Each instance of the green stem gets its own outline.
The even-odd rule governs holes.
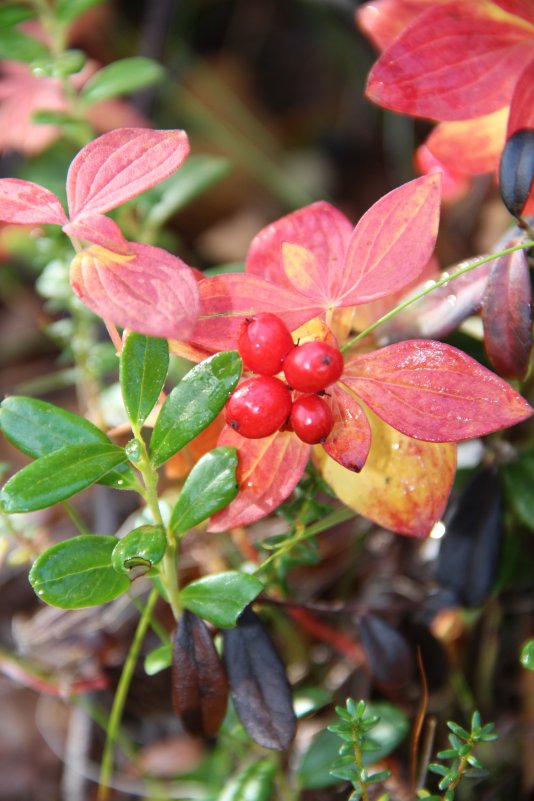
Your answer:
[[[402,302],[393,309],[381,317],[341,347],[340,350],[344,352],[351,347],[364,338],[382,324],[395,316],[417,301],[438,288],[444,286],[459,277],[482,265],[519,250],[524,250],[534,246],[534,241],[530,240],[519,245],[514,246],[480,259],[463,267],[426,287],[415,295]]]
[[[359,780],[359,787],[363,801],[369,801],[366,783],[361,778],[363,767],[363,761],[357,732],[355,727],[353,730],[353,743],[354,761],[358,770]]]
[[[101,766],[98,794],[98,801],[107,801],[110,789],[109,785],[113,770],[113,750],[118,737],[124,706],[140,651],[142,643],[150,623],[151,616],[158,597],[157,589],[153,589],[150,594],[145,608],[139,622],[121,674],[111,711]]]
[[[69,501],[64,501],[63,505],[69,516],[72,521],[78,529],[81,534],[88,534],[90,533],[81,517],[76,509],[72,505]]]

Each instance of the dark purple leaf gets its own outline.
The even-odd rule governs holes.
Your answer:
[[[291,690],[282,661],[258,617],[249,607],[241,615],[235,628],[223,630],[224,648],[224,657],[233,700],[238,714],[245,728],[253,740],[265,747],[277,750],[282,750],[288,747],[295,734],[296,720],[293,708]]]
[[[517,130],[508,140],[502,155],[500,166],[500,186],[503,202],[511,214],[516,217],[520,216],[529,196],[534,178],[534,130],[530,129]]]
[[[223,666],[215,648],[209,631],[203,620],[186,609],[177,627],[173,647],[172,680],[174,706],[185,727],[191,734],[208,737],[215,735],[224,717],[227,705],[228,683]]]
[[[404,687],[412,678],[414,666],[411,650],[406,640],[396,629],[380,617],[368,613],[359,620],[359,631],[361,644],[364,650],[373,679],[386,694],[394,694]]]

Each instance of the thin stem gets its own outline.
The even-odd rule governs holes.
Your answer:
[[[69,516],[72,521],[78,529],[81,534],[88,534],[90,533],[83,520],[78,512],[72,505],[69,501],[64,501],[63,505]]]
[[[158,597],[157,589],[153,589],[148,598],[146,606],[140,619],[119,680],[110,715],[101,767],[98,794],[98,801],[107,801],[109,796],[110,782],[113,770],[113,750],[117,740],[124,707],[136,664],[140,653],[141,646],[149,626],[152,613]]]
[[[382,324],[395,316],[417,301],[433,291],[445,285],[476,268],[503,256],[519,250],[524,250],[534,246],[534,241],[530,240],[519,245],[514,246],[480,259],[463,267],[426,287],[415,295],[409,298],[398,305],[369,326],[356,336],[350,340],[339,349],[345,351],[364,338]]]
[[[362,801],[369,801],[366,783],[361,778],[363,767],[362,755],[358,738],[356,727],[354,727],[353,733],[354,741],[353,745],[354,761],[357,768],[358,769],[360,790],[362,798]]]
[[[115,324],[108,320],[104,319],[104,322],[109,335],[112,342],[115,347],[118,354],[122,353],[123,342]]]

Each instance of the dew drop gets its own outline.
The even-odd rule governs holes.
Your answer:
[[[391,446],[392,450],[399,450],[400,446],[400,443],[396,442],[393,442]]]
[[[129,441],[125,446],[125,451],[130,461],[134,462],[138,462],[140,460],[142,453],[141,444],[138,440],[134,438]]]
[[[454,295],[452,294],[447,296],[447,301],[451,307],[455,305],[457,301],[457,297]]]

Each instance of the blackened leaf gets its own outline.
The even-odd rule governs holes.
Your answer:
[[[293,707],[291,690],[282,661],[258,616],[248,607],[240,617],[235,628],[223,631],[224,649],[224,659],[229,679],[232,697],[238,715],[251,738],[264,747],[279,750],[287,748],[294,736],[296,727],[296,719]]]
[[[519,217],[527,201],[532,185],[534,177],[534,130],[530,129],[517,130],[508,140],[502,155],[500,166],[500,185],[502,200],[509,211],[514,217]]]
[[[225,716],[228,693],[228,683],[221,660],[214,646],[211,635],[205,623],[197,615],[185,610],[176,630],[173,647],[172,680],[174,706],[186,729],[192,734],[200,736],[210,737],[215,734]]]
[[[412,678],[414,666],[410,647],[402,635],[391,625],[376,615],[368,614],[360,618],[359,625],[360,640],[364,650],[373,679],[386,694],[394,693],[403,688]]]
[[[483,302],[482,316],[484,327],[484,342],[486,351],[494,368],[502,377],[524,380],[529,368],[532,345],[532,294],[528,261],[525,250],[510,253],[495,260],[492,264]],[[518,242],[510,242],[511,247]]]
[[[221,794],[217,797],[217,801],[269,801],[272,796],[273,784],[277,766],[275,760],[266,758],[248,766],[233,777],[226,784]]]
[[[478,606],[490,593],[498,568],[502,535],[501,510],[501,492],[497,471],[490,469],[482,469],[462,491],[450,514],[445,517],[446,532],[442,540],[436,568],[436,578],[442,586],[454,591],[461,602],[467,606]]]

